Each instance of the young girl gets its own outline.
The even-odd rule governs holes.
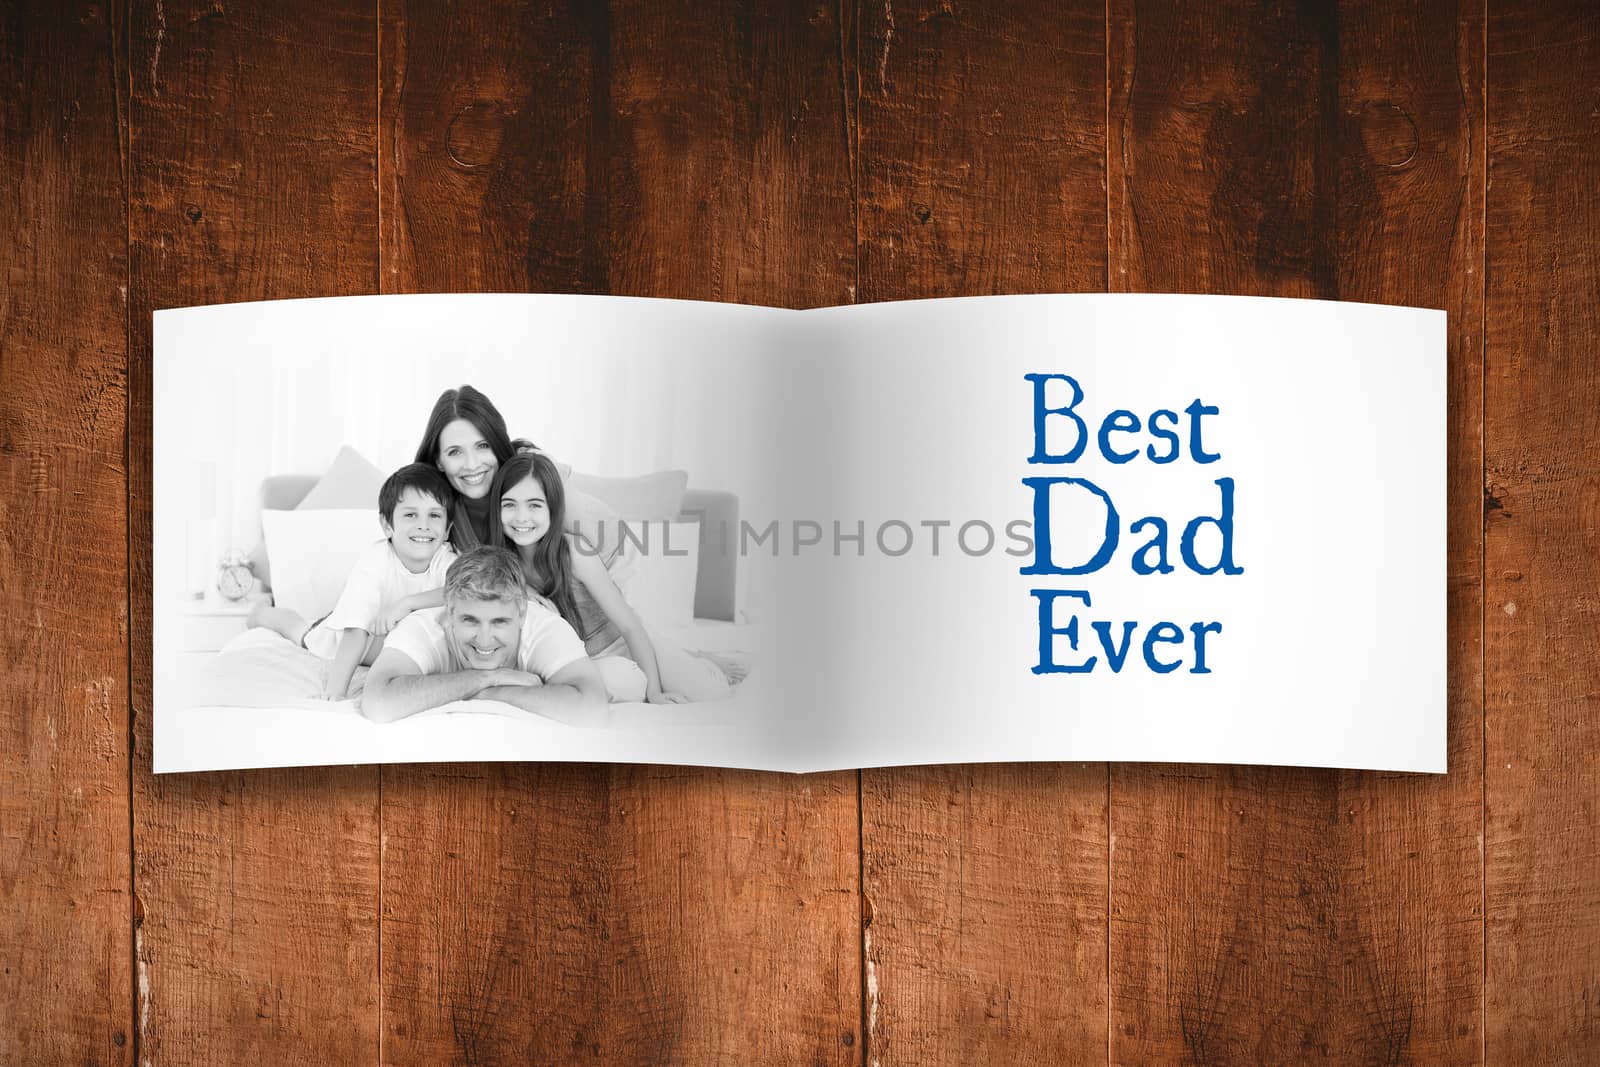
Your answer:
[[[729,694],[727,678],[716,664],[672,646],[657,648],[598,557],[589,551],[575,551],[570,541],[577,534],[565,534],[565,492],[555,463],[542,453],[524,449],[500,465],[496,472],[492,497],[500,506],[490,513],[489,544],[503,543],[517,553],[531,590],[543,596],[576,629],[590,655],[600,667],[611,699],[672,703],[721,699]]]

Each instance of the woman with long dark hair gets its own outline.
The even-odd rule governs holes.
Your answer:
[[[511,458],[515,450],[502,415],[485,395],[469,385],[443,391],[434,405],[416,453],[416,461],[437,467],[445,476],[456,496],[452,504],[451,544],[459,551],[489,542],[492,480],[499,466]]]

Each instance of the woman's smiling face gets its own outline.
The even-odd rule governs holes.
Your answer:
[[[438,466],[455,490],[462,495],[474,499],[483,498],[489,491],[493,476],[499,465],[492,448],[482,432],[467,419],[456,419],[444,427],[439,436],[438,445]]]
[[[539,482],[530,476],[504,490],[500,500],[501,524],[507,538],[520,547],[529,547],[537,544],[549,528],[550,520],[548,505],[544,491]]]

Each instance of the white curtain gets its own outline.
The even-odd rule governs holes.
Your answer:
[[[686,469],[692,486],[734,491],[746,508],[761,508],[771,489],[752,479],[747,454],[771,417],[758,401],[767,364],[760,356],[768,320],[708,324],[707,309],[658,304],[646,313],[621,314],[594,301],[537,306],[488,304],[491,314],[474,314],[442,297],[434,305],[326,300],[249,306],[257,328],[229,333],[211,328],[201,357],[185,333],[182,396],[156,396],[158,433],[181,447],[185,461],[215,463],[214,552],[252,549],[259,538],[259,489],[267,475],[323,473],[342,445],[352,447],[385,471],[412,461],[435,398],[445,389],[470,384],[484,392],[504,414],[512,437],[528,437],[558,459],[588,473],[625,477],[665,469]],[[366,305],[359,316],[337,305]]]

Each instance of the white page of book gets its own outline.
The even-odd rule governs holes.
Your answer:
[[[1135,760],[1283,764],[1441,771],[1445,769],[1446,586],[1445,315],[1438,311],[1327,302],[1212,297],[1095,295],[906,302],[810,312],[789,337],[787,394],[807,398],[786,408],[786,457],[795,464],[783,503],[796,516],[828,516],[829,552],[803,555],[784,571],[792,597],[785,656],[828,667],[804,675],[810,763],[825,767],[1009,760]],[[1081,389],[1082,455],[1071,463],[1029,463],[1036,450],[1032,374],[1069,376]],[[1022,574],[1037,559],[1005,531],[1034,517],[1034,491],[1023,478],[1075,478],[1090,484],[1048,487],[1052,556],[1062,570],[1085,568],[1107,549],[1104,565],[1082,574]],[[1218,524],[1196,527],[1191,566],[1182,553],[1185,528],[1198,518],[1223,516],[1221,481],[1231,484],[1232,535],[1225,569]],[[1068,454],[1081,434],[1071,416],[1054,414],[1046,418],[1047,453]],[[867,529],[865,555],[850,541],[834,552],[832,519]],[[1039,674],[1041,630],[1073,627],[1076,635],[1049,634],[1056,673]],[[1046,378],[1046,407],[1067,407],[1069,383]],[[1102,450],[1100,429],[1117,410],[1128,412],[1104,438],[1115,463]],[[1035,589],[1055,594],[1043,625]],[[1108,509],[1117,513],[1115,548],[1107,544]],[[1148,547],[1160,526],[1164,522],[1166,549]]]

